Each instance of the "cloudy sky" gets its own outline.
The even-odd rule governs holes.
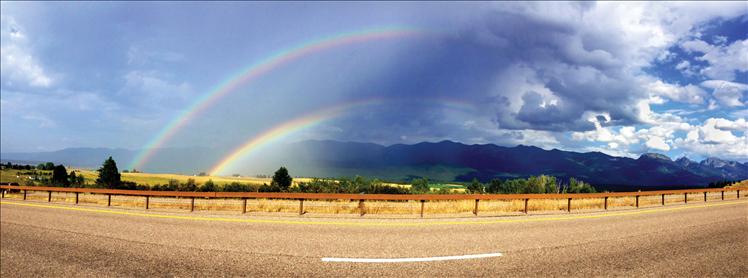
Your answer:
[[[697,160],[712,156],[748,162],[748,2],[687,3],[258,3],[2,3],[1,152],[56,150],[69,147],[141,148],[197,100],[240,71],[287,48],[339,34],[379,28],[410,28],[425,35],[354,43],[315,52],[279,66],[237,88],[191,120],[164,147],[207,147],[229,150],[272,127],[326,107],[369,99],[385,100],[369,105],[357,106],[344,114],[293,134],[287,140],[328,139],[388,144],[448,140],[470,143],[490,143],[509,146],[521,144],[575,151],[601,151],[608,154],[635,157],[648,151]]]

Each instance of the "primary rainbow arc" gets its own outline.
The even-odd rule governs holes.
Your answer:
[[[279,51],[274,54],[251,65],[229,78],[201,97],[180,113],[154,136],[135,157],[128,167],[130,169],[142,168],[163,145],[197,115],[240,86],[280,66],[305,56],[328,49],[358,43],[371,41],[407,37],[424,33],[416,28],[400,26],[368,29],[342,33],[305,42],[296,46]]]

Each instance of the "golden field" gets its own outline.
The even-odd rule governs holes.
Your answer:
[[[367,215],[386,217],[416,217],[420,215],[421,203],[417,201],[367,201],[363,204]],[[305,215],[327,215],[354,216],[360,213],[358,201],[338,200],[331,201],[305,200],[304,205]],[[433,217],[455,215],[472,216],[475,200],[458,200],[456,201],[429,201],[424,203],[424,216]],[[287,215],[296,215],[299,211],[299,200],[259,199],[247,199],[247,212],[251,214],[264,213],[279,213]],[[521,215],[524,208],[524,200],[484,200],[479,202],[479,215]],[[242,209],[242,199],[204,199],[196,198],[195,203],[195,210],[239,214]],[[531,199],[528,204],[528,210],[532,213],[564,213],[567,208],[567,199]],[[149,209],[171,211],[179,210],[184,211],[189,210],[191,198],[172,198],[150,197]],[[603,198],[572,200],[572,212],[595,211],[603,210]],[[145,208],[145,197],[112,196],[112,206],[126,208]],[[608,201],[608,210],[615,210],[635,208],[635,197],[611,197]],[[84,205],[107,206],[107,199],[106,195],[80,194],[79,202]],[[661,207],[661,196],[642,196],[639,201],[639,207]],[[52,202],[74,203],[75,194],[70,193],[53,193]],[[667,205],[680,204],[684,203],[684,195],[666,195],[665,201]],[[46,201],[48,196],[46,192],[29,192],[28,200]],[[704,203],[703,194],[689,194],[688,203]],[[706,196],[709,202],[721,200],[721,193],[710,193]],[[735,192],[725,193],[725,200],[737,199]],[[6,198],[21,199],[22,193],[6,194]]]

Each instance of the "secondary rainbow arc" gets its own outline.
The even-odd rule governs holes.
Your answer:
[[[222,82],[213,89],[199,98],[175,117],[154,136],[134,158],[128,168],[133,169],[142,168],[164,144],[172,138],[196,116],[210,107],[223,97],[235,91],[236,88],[249,82],[280,66],[305,56],[329,49],[364,42],[409,37],[425,33],[417,28],[401,26],[389,26],[387,27],[373,28],[350,32],[340,33],[305,42],[293,47],[284,49],[241,70],[236,74]]]

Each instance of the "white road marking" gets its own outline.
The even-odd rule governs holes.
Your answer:
[[[448,260],[452,260],[475,259],[481,258],[498,257],[503,255],[500,253],[489,253],[485,254],[464,255],[454,256],[431,257],[415,258],[322,258],[321,260],[324,262],[341,262],[364,263],[392,263],[415,262],[443,261]]]

